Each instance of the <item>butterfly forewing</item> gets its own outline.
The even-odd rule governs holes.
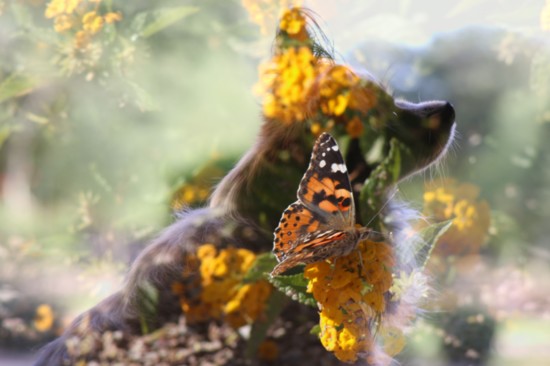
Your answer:
[[[355,223],[353,196],[346,166],[336,141],[327,133],[323,133],[316,141],[312,154],[310,164],[300,184],[298,191],[298,198],[306,207],[328,219],[332,228],[342,230],[346,228],[353,227]]]

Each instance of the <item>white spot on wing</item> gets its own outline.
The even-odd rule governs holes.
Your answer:
[[[335,151],[338,151],[339,149],[338,145],[335,145],[331,148]]]
[[[345,164],[339,164],[333,163],[331,166],[331,170],[333,173],[340,172],[345,173],[347,172],[347,168],[346,168]]]
[[[326,162],[325,160],[321,160],[319,164],[320,167],[322,168],[326,166]]]

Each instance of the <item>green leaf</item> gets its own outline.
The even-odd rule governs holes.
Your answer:
[[[321,328],[319,324],[316,324],[311,328],[309,333],[316,336],[319,336],[321,332]]]
[[[139,109],[143,112],[148,112],[160,110],[158,104],[154,97],[146,90],[134,82],[127,80],[127,83],[132,91],[134,97],[134,101]]]
[[[379,218],[380,210],[387,202],[386,192],[398,182],[400,178],[402,160],[402,156],[408,153],[408,148],[393,137],[390,142],[390,148],[387,156],[373,171],[365,183],[361,191],[359,201],[360,203],[361,217],[365,223],[370,221],[369,227],[379,228],[381,222]]]
[[[276,288],[290,297],[294,300],[306,305],[316,307],[317,303],[312,294],[306,292],[307,288],[308,280],[304,277],[303,273],[299,273],[292,275],[287,275],[271,277],[270,281],[274,286]]]
[[[155,19],[144,28],[141,33],[141,36],[146,38],[151,36],[161,31],[182,19],[199,11],[199,7],[183,6],[180,7],[166,8],[155,11]]]
[[[157,313],[157,308],[159,297],[158,291],[150,282],[146,281],[138,285],[138,305],[139,317],[141,329],[143,334],[148,334],[151,328],[149,322],[150,319],[154,319]]]
[[[418,263],[421,269],[424,269],[434,247],[439,239],[452,225],[452,220],[437,223],[429,226],[421,230],[419,233],[420,238],[422,239],[415,249],[415,256]]]
[[[146,25],[146,23],[147,19],[150,14],[149,12],[140,12],[134,16],[130,24],[129,29],[136,34],[141,34]]]
[[[26,75],[22,74],[12,74],[9,76],[0,83],[0,103],[4,101],[15,97],[19,97],[25,95],[29,93],[35,88],[37,84],[36,80]]]
[[[12,133],[12,129],[11,126],[7,125],[4,125],[0,127],[0,149],[8,138],[11,134]]]
[[[259,280],[268,278],[269,274],[273,269],[277,263],[275,256],[270,252],[264,253],[257,256],[255,262],[246,274],[243,279],[242,283],[248,283],[255,282]]]
[[[253,359],[256,354],[260,344],[262,343],[266,336],[268,329],[278,316],[284,307],[286,300],[285,295],[277,291],[273,291],[268,301],[265,316],[262,320],[253,323],[249,339],[246,345],[245,353],[248,359]]]

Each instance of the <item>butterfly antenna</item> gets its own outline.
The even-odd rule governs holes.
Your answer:
[[[379,216],[380,214],[394,197],[396,194],[398,190],[399,189],[395,189],[391,195],[386,201],[383,205],[369,221],[365,226],[367,227],[371,224],[373,220]]]

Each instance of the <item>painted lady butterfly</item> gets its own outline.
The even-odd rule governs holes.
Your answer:
[[[313,149],[310,165],[300,183],[297,194],[298,200],[290,205],[283,213],[281,220],[274,233],[274,246],[273,251],[279,262],[272,272],[271,276],[278,275],[299,264],[306,264],[324,260],[328,258],[347,255],[355,249],[358,242],[365,239],[371,233],[371,229],[364,227],[356,227],[354,201],[347,169],[337,143],[329,133],[323,133],[317,140]]]

